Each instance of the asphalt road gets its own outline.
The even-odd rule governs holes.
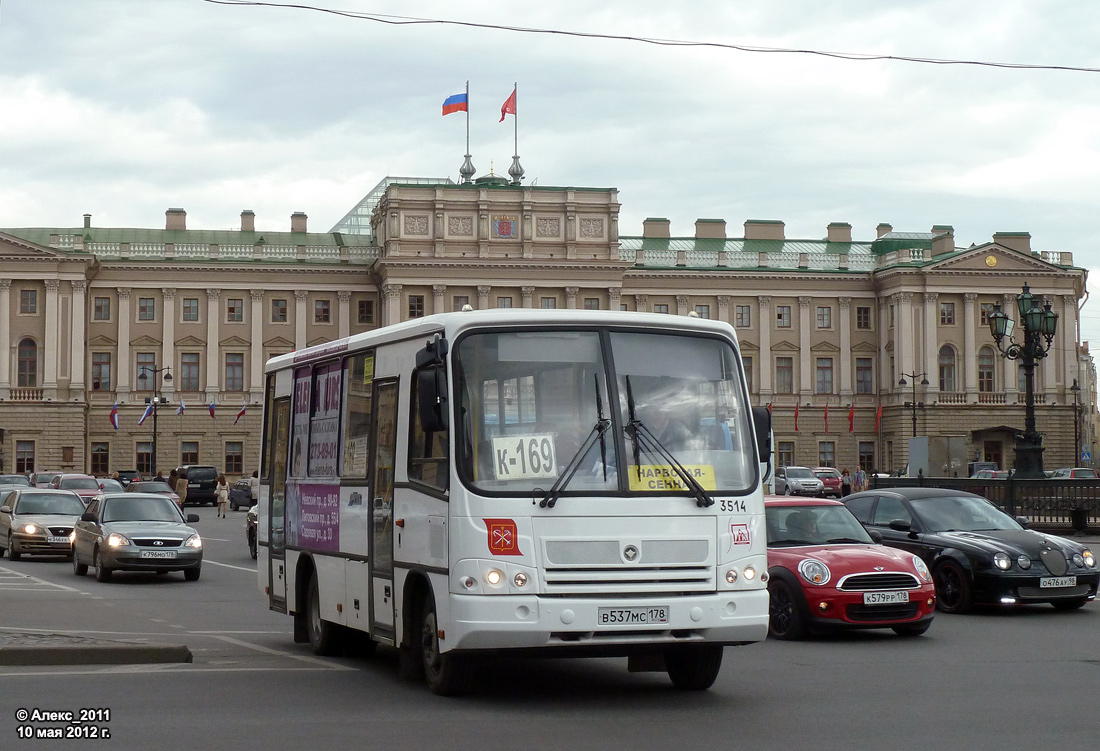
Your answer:
[[[1100,604],[1064,614],[1042,605],[963,616],[939,615],[926,636],[906,640],[888,632],[865,632],[796,643],[771,642],[727,650],[722,674],[711,692],[685,693],[673,689],[664,674],[628,674],[624,660],[499,660],[486,664],[474,693],[461,699],[443,699],[398,675],[394,650],[382,649],[369,658],[318,658],[292,641],[290,618],[266,610],[244,539],[244,512],[217,520],[210,509],[200,509],[205,561],[200,582],[185,582],[182,575],[118,575],[108,584],[74,576],[67,561],[0,559],[0,632],[59,633],[143,643],[188,645],[195,658],[191,664],[0,667],[0,749],[60,747],[61,741],[22,738],[21,734],[49,729],[108,737],[65,741],[65,747],[94,746],[115,749],[493,749],[524,747],[574,749],[947,749],[1090,748],[1100,733]],[[16,720],[19,710],[76,712],[93,709],[86,722]]]

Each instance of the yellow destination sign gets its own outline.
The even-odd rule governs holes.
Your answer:
[[[637,467],[631,467],[629,473],[630,490],[638,491],[685,491],[689,489],[671,465],[641,465]],[[683,465],[685,469],[699,484],[704,490],[717,490],[713,465]]]

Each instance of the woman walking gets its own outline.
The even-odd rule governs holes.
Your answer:
[[[847,468],[845,468],[842,473],[841,479],[842,489],[842,497],[845,497],[851,494],[852,490],[852,478]]]
[[[225,474],[220,474],[217,479],[216,491],[217,507],[217,516],[224,518],[226,517],[226,508],[228,497],[228,486]]]

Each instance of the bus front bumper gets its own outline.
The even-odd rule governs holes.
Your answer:
[[[765,640],[768,631],[769,599],[767,590],[762,588],[685,596],[604,599],[596,598],[544,598],[537,596],[449,595],[450,623],[440,644],[442,650],[521,649],[556,649],[628,654],[634,649],[690,642],[736,645]]]

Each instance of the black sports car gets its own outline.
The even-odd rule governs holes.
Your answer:
[[[1071,540],[1028,529],[981,496],[949,489],[908,487],[865,491],[841,499],[866,527],[881,534],[883,544],[918,554],[932,570],[939,608],[945,612],[965,612],[977,604],[1048,603],[1061,610],[1077,609],[1095,598],[1100,577],[1095,554],[1086,547]]]

